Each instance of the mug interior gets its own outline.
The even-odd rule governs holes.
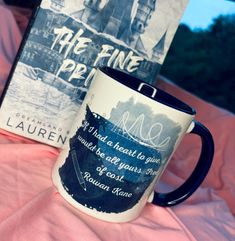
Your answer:
[[[146,96],[147,97],[173,108],[191,115],[195,115],[196,111],[191,107],[182,101],[162,90],[148,83],[128,74],[124,72],[106,66],[104,67],[99,68],[99,70],[112,78],[120,83]],[[147,87],[149,86],[150,87],[144,89],[140,91],[138,91],[138,89],[141,83],[145,83]],[[151,96],[153,89],[156,89],[157,91],[156,95],[153,97]]]

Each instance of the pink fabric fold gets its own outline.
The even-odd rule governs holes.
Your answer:
[[[206,240],[220,241],[227,240],[235,240],[235,222],[233,214],[235,213],[234,203],[235,199],[235,169],[234,160],[235,150],[234,146],[235,140],[234,130],[235,126],[235,118],[233,114],[210,104],[187,92],[161,77],[157,82],[158,86],[187,102],[197,110],[197,119],[209,128],[215,140],[215,155],[212,167],[202,186],[186,202],[171,208],[162,208],[148,203],[144,209],[140,217],[130,223],[120,224],[107,223],[88,216],[72,207],[62,198],[53,185],[51,179],[51,172],[59,153],[58,149],[26,139],[0,129],[0,241],[56,241],[60,240],[103,241],[126,241],[133,240],[137,241],[150,240],[158,241],[167,240],[181,241]],[[193,135],[189,134],[177,150],[161,181],[163,190],[175,188],[185,180],[195,165],[200,147],[200,141]],[[20,15],[19,13],[17,22],[9,9],[0,5],[0,84],[2,88],[5,82],[21,40],[21,33],[18,26]]]

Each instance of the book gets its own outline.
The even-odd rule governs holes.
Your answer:
[[[119,69],[143,80],[149,83],[154,83],[164,60],[187,4],[188,0],[117,0],[42,0],[33,14],[14,63],[1,99],[0,118],[0,128],[25,137],[60,148],[67,142],[71,126],[85,96],[97,68],[101,66],[107,66]]]

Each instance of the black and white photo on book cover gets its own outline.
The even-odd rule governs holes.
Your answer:
[[[17,61],[14,65],[0,110],[0,127],[11,132],[57,147],[61,147],[66,143],[73,120],[85,96],[97,68],[104,65],[124,71],[149,83],[154,83],[168,50],[187,4],[188,0],[68,0],[42,0],[41,4],[36,12],[27,35],[18,54]]]

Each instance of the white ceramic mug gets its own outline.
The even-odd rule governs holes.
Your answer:
[[[139,216],[147,202],[152,202],[157,205],[166,206],[174,205],[185,200],[197,189],[207,174],[213,158],[214,146],[211,134],[203,125],[194,120],[195,112],[191,107],[172,96],[148,84],[125,73],[106,67],[98,70],[72,128],[72,136],[68,144],[60,154],[53,171],[53,181],[59,192],[70,204],[82,211],[97,218],[112,222],[126,222],[134,219]],[[169,193],[160,193],[154,192],[154,188],[174,151],[182,138],[188,132],[198,134],[202,140],[202,148],[199,160],[191,175],[182,186]]]

